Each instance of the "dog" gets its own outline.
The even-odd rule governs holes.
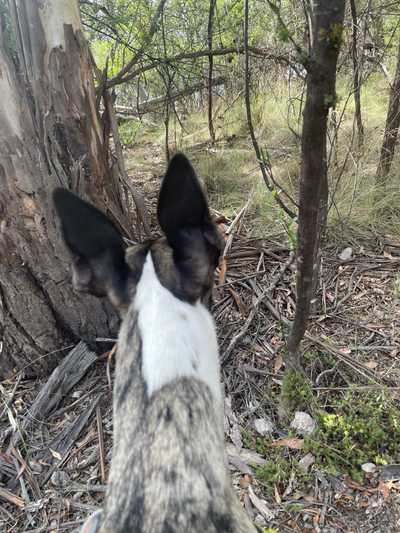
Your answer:
[[[216,331],[209,307],[214,274],[223,245],[222,237],[212,220],[204,191],[188,159],[178,152],[171,160],[160,189],[157,214],[164,237],[125,250],[122,236],[114,225],[102,212],[65,189],[56,189],[53,196],[64,240],[71,253],[74,288],[99,296],[107,296],[123,318],[118,341],[113,399],[113,448],[108,490],[104,509],[89,519],[82,530],[88,533],[246,533],[258,531],[247,516],[233,491],[226,461],[223,424],[223,402]]]

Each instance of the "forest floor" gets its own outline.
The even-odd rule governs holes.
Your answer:
[[[249,515],[268,531],[387,533],[400,531],[400,279],[400,241],[399,236],[347,231],[338,238],[328,236],[323,251],[321,282],[310,327],[303,345],[303,364],[308,380],[294,382],[284,376],[284,340],[295,309],[295,279],[289,239],[278,227],[261,237],[253,237],[250,215],[245,202],[235,215],[218,212],[220,228],[226,235],[225,262],[216,277],[214,313],[218,329],[226,400],[225,427],[229,462],[233,483]],[[102,506],[111,453],[113,361],[105,353],[94,360],[81,380],[60,394],[59,400],[45,418],[36,416],[11,446],[12,439],[24,425],[46,382],[24,380],[18,375],[1,384],[3,403],[0,414],[0,531],[8,532],[76,531],[89,513]],[[163,168],[161,149],[157,146],[141,146],[132,148],[129,173],[146,194],[146,198],[153,214]],[[279,408],[282,398],[295,404],[291,414],[283,413]],[[295,412],[303,420],[303,424],[293,424]]]

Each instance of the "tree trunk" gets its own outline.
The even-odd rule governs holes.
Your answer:
[[[216,0],[210,0],[209,8],[208,29],[208,49],[210,53],[209,58],[208,85],[208,124],[210,136],[211,143],[214,144],[215,142],[215,133],[213,121],[213,97],[212,93],[213,81],[213,57],[212,53],[213,39],[213,20],[216,3]]]
[[[352,19],[352,42],[351,49],[353,65],[353,86],[355,106],[355,114],[358,136],[358,148],[361,149],[364,142],[364,130],[361,111],[361,79],[360,66],[361,64],[358,58],[357,45],[358,27],[357,14],[355,0],[350,0],[351,13]]]
[[[377,171],[376,179],[378,184],[384,183],[387,176],[389,174],[394,155],[400,124],[400,44],[399,44],[395,77],[391,89],[387,115],[383,142],[382,144],[380,158]]]
[[[322,0],[315,4],[313,15],[313,45],[307,67],[308,72],[307,83],[307,95],[304,116],[302,138],[302,161],[300,179],[300,189],[297,273],[297,298],[294,322],[288,341],[287,368],[299,369],[298,349],[306,329],[313,294],[314,280],[318,273],[318,253],[319,245],[326,221],[327,187],[327,168],[326,151],[327,121],[329,109],[335,101],[336,66],[342,35],[345,0]]]
[[[60,347],[76,342],[82,336],[90,338],[111,336],[117,329],[117,318],[108,304],[93,297],[74,293],[69,282],[69,260],[56,225],[51,197],[52,190],[57,186],[67,187],[90,199],[113,217],[120,226],[127,228],[117,188],[111,179],[101,126],[96,109],[89,51],[81,30],[79,9],[77,0],[44,0],[40,2],[26,2],[22,0],[9,0],[10,12],[3,15],[9,19],[1,27],[11,27],[13,36],[1,34],[0,47],[0,178],[1,182],[0,195],[0,339],[0,375],[5,376],[15,369],[23,369],[27,375],[38,375],[49,371],[58,361]],[[13,41],[17,48],[12,50]]]

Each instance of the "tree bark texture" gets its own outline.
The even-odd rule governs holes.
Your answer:
[[[295,316],[288,343],[287,367],[299,368],[298,349],[306,329],[313,292],[313,281],[318,272],[318,250],[326,219],[326,209],[328,188],[327,181],[326,139],[327,135],[327,122],[329,109],[335,102],[336,69],[342,34],[345,0],[322,0],[315,4],[313,15],[313,45],[307,65],[307,94],[304,112],[302,139],[302,159],[300,179],[300,191],[298,224],[297,279],[297,299]]]
[[[117,328],[117,319],[109,305],[90,296],[73,293],[69,279],[69,260],[58,230],[51,198],[53,187],[63,186],[89,198],[124,226],[123,213],[118,191],[110,177],[102,129],[96,109],[89,51],[81,30],[79,10],[77,0],[44,0],[40,2],[26,2],[22,0],[10,0],[9,5],[18,61],[9,57],[4,34],[0,41],[0,327],[0,375],[5,376],[15,369],[23,369],[28,376],[46,373],[58,362],[59,354],[52,353],[61,347],[75,342],[82,336],[89,338],[110,336]]]
[[[384,183],[385,179],[389,173],[394,156],[400,124],[400,42],[397,55],[397,61],[395,77],[391,89],[387,115],[383,142],[382,144],[380,158],[377,171],[377,183]]]

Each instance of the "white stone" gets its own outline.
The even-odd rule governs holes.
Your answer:
[[[274,428],[272,423],[269,419],[265,418],[258,418],[253,420],[253,426],[257,433],[262,436],[265,436],[272,433]]]
[[[339,255],[339,259],[342,261],[347,261],[351,259],[353,254],[353,251],[351,247],[345,247]]]
[[[305,436],[305,435],[309,435],[316,429],[316,424],[312,417],[306,412],[297,411],[293,420],[290,425],[290,427],[296,430],[298,434]]]
[[[366,473],[370,473],[371,474],[377,471],[377,466],[373,463],[365,463],[361,465],[361,469]]]

